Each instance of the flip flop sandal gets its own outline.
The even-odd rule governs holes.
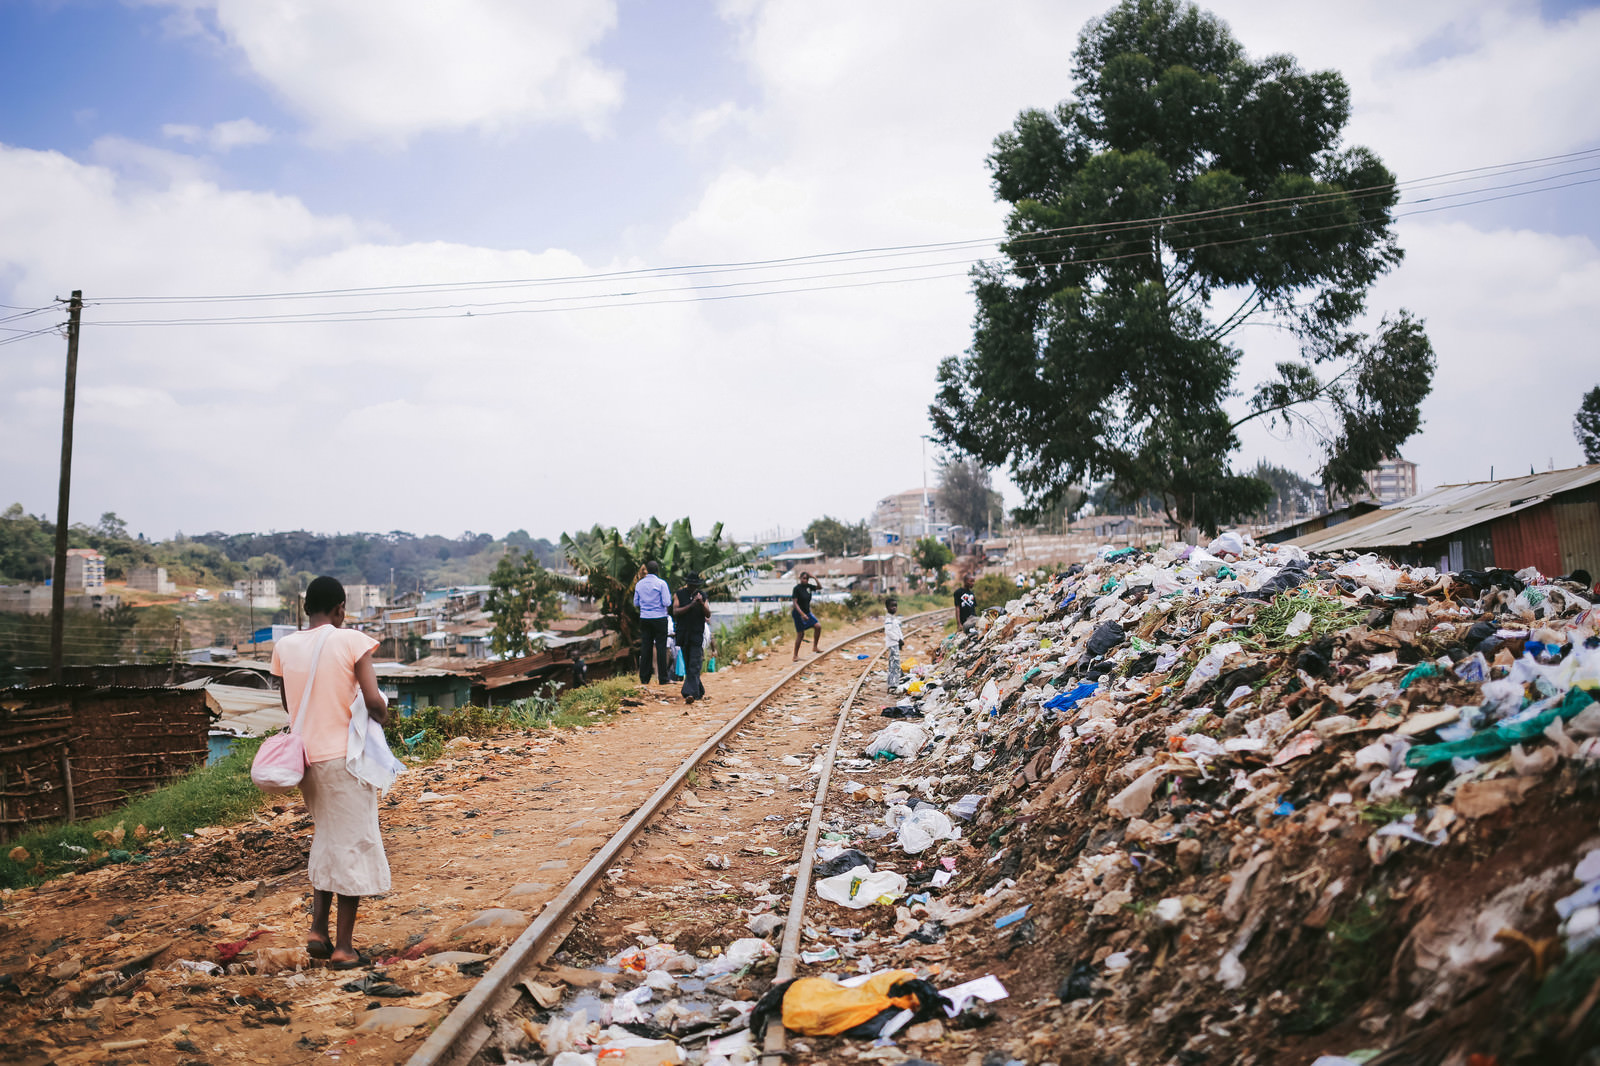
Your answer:
[[[364,954],[359,954],[355,960],[339,961],[330,960],[327,965],[329,969],[342,971],[366,968],[372,965],[372,959]]]
[[[333,950],[331,943],[324,941],[318,941],[308,940],[305,946],[307,953],[312,959],[321,960],[326,960],[330,958]]]

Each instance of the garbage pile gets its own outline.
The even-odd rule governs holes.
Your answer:
[[[821,898],[881,912],[879,940],[904,945],[862,963],[893,965],[921,941],[948,943],[951,969],[1002,974],[1013,998],[1043,1005],[1005,1037],[1020,1062],[1362,1062],[1385,1050],[1427,1048],[1427,1062],[1569,1062],[1600,1041],[1600,655],[1600,615],[1586,588],[1529,570],[1440,572],[1347,553],[1321,559],[1228,533],[1205,547],[1105,551],[945,640],[939,663],[913,666],[897,703],[844,769],[849,812],[833,837],[868,859],[818,883]]]

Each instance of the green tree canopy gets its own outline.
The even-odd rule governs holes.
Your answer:
[[[864,520],[850,525],[827,514],[807,525],[804,534],[807,543],[827,556],[846,556],[863,554],[869,550],[871,545],[871,534]]]
[[[1000,493],[993,490],[990,469],[971,457],[949,456],[939,464],[938,501],[955,523],[964,526],[978,534],[987,533],[999,519],[1003,511],[1003,501]]]
[[[1156,493],[1175,519],[1207,526],[1259,509],[1271,494],[1266,484],[1230,470],[1239,425],[1253,419],[1312,433],[1323,449],[1322,480],[1332,488],[1354,493],[1363,474],[1417,430],[1419,403],[1431,389],[1434,353],[1420,323],[1402,310],[1365,336],[1356,330],[1370,285],[1403,257],[1393,233],[1394,177],[1371,150],[1340,145],[1349,112],[1349,89],[1336,71],[1306,72],[1287,54],[1252,60],[1222,21],[1180,0],[1126,0],[1085,28],[1074,56],[1075,96],[1051,111],[1027,110],[996,141],[989,161],[998,198],[1011,205],[1001,259],[975,269],[976,316],[972,348],[941,363],[932,419],[941,439],[991,467],[1009,463],[1012,479],[1033,502],[1074,483],[1110,479],[1124,499]],[[1270,321],[1296,339],[1299,351],[1252,388],[1242,417],[1227,412],[1243,353],[1231,340],[1243,325]]]
[[[490,577],[491,590],[486,607],[492,619],[491,646],[495,653],[504,656],[524,656],[537,650],[535,641],[529,638],[529,628],[543,629],[560,616],[561,594],[556,576],[542,565],[535,555],[523,555],[515,548],[502,556]]]
[[[1586,464],[1600,463],[1600,384],[1586,392],[1574,421],[1574,431],[1579,444],[1583,450]]]
[[[614,527],[595,526],[591,531],[560,536],[561,551],[582,580],[567,580],[563,586],[599,604],[606,624],[618,629],[631,641],[637,630],[638,615],[632,601],[633,589],[651,558],[661,562],[663,577],[674,591],[681,587],[687,572],[700,572],[708,600],[725,599],[743,585],[755,554],[722,538],[722,523],[716,523],[705,539],[694,536],[689,518],[683,518],[666,527],[654,517],[637,525],[624,536]]]

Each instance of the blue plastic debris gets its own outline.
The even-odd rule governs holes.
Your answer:
[[[1032,904],[1028,904],[995,920],[995,929],[1002,929],[1025,918]]]
[[[1061,693],[1046,702],[1043,707],[1048,710],[1063,711],[1070,711],[1079,703],[1093,695],[1099,688],[1098,683],[1093,681],[1083,681],[1067,692]]]
[[[1274,808],[1272,814],[1279,816],[1287,816],[1295,813],[1295,807],[1291,802],[1286,799],[1280,801]]]

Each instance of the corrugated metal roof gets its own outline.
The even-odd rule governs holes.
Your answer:
[[[1558,494],[1600,482],[1600,465],[1589,465],[1510,479],[1442,486],[1338,525],[1286,542],[1306,550],[1323,551],[1405,546],[1439,538],[1532,507]]]

